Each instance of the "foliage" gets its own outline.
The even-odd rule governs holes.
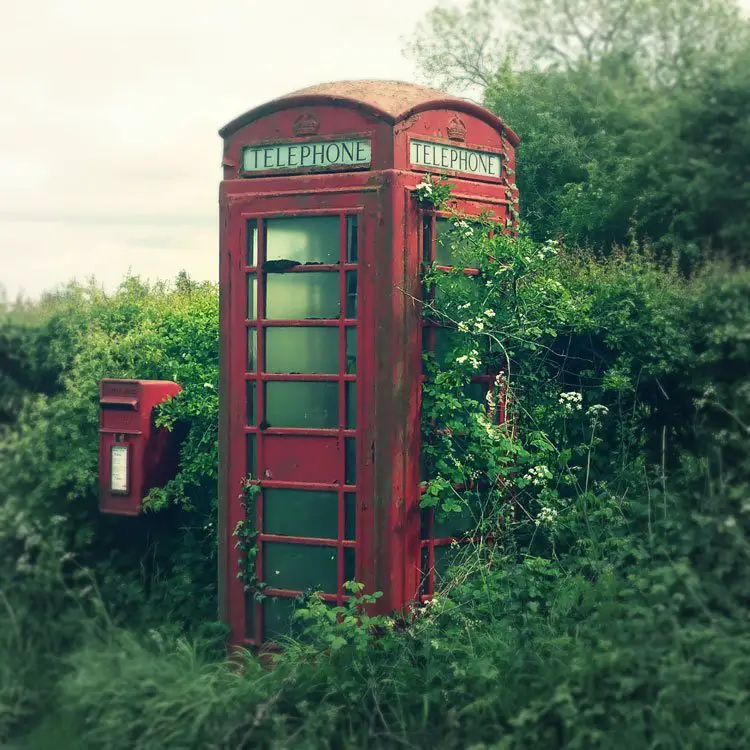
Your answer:
[[[9,657],[6,690],[22,692],[23,680],[16,682],[18,674],[38,672],[32,681],[52,678],[58,652],[64,652],[81,640],[79,599],[90,594],[94,583],[113,618],[135,628],[164,624],[211,636],[216,613],[215,551],[218,304],[214,285],[195,284],[182,275],[174,285],[147,285],[131,277],[110,297],[96,288],[71,285],[31,309],[7,308],[3,314],[1,340],[7,344],[6,359],[16,363],[3,374],[16,385],[15,419],[0,428],[0,607]],[[182,442],[179,474],[163,489],[151,493],[141,518],[111,518],[98,511],[98,383],[103,376],[177,380],[185,390],[159,411],[159,421],[174,430]],[[32,687],[28,694],[9,698],[13,722],[37,708],[44,695]],[[51,665],[46,677],[39,663]],[[35,658],[21,657],[32,650]]]
[[[425,428],[433,474],[426,500],[448,516],[470,507],[481,541],[457,547],[456,567],[441,595],[402,618],[371,617],[364,606],[373,600],[355,584],[348,604],[331,608],[313,595],[297,615],[303,631],[285,645],[270,671],[242,652],[231,661],[214,658],[160,621],[165,602],[155,592],[145,602],[127,572],[143,548],[134,534],[120,561],[101,556],[101,539],[118,540],[110,525],[95,526],[95,497],[79,499],[91,508],[82,542],[72,535],[65,511],[75,506],[75,497],[53,504],[43,480],[39,496],[24,483],[32,507],[25,519],[46,520],[30,569],[0,596],[0,732],[19,727],[43,705],[53,707],[27,738],[27,748],[157,748],[410,747],[539,748],[737,747],[748,734],[747,565],[750,392],[747,388],[750,275],[714,268],[688,281],[664,271],[635,245],[600,261],[555,242],[538,245],[525,234],[510,239],[456,217],[452,252],[482,272],[469,283],[458,273],[430,268],[426,279],[442,290],[429,314],[453,328],[452,344],[442,359],[428,358]],[[130,350],[105,332],[138,330],[136,356],[149,355],[148,336],[132,321],[150,318],[164,340],[163,307],[179,310],[179,291],[152,290],[133,305],[133,288],[107,299],[79,302],[81,339],[59,381],[72,408],[75,383],[97,371],[92,346],[116,362]],[[214,407],[210,374],[194,359],[184,366],[193,378],[156,366],[148,373],[194,383],[195,425]],[[45,416],[45,430],[60,430],[55,419],[82,419],[54,397],[30,396],[23,408]],[[183,546],[173,541],[163,583],[174,586],[176,621],[181,620]],[[480,369],[503,374],[489,401],[466,397],[463,387]],[[183,301],[196,312],[171,321],[169,331],[185,326],[193,339],[213,289]],[[176,512],[198,519],[202,506],[185,481],[187,501],[175,492]],[[9,491],[2,504],[6,525],[22,523],[8,514],[20,508]],[[167,340],[160,351],[182,368],[178,341]],[[24,428],[46,451],[53,442],[30,421]],[[485,479],[498,476],[514,491],[514,502]],[[3,477],[11,490],[23,481],[5,467]],[[170,524],[170,533],[193,545],[189,534]],[[6,432],[15,447],[21,424]],[[152,522],[170,512],[167,508],[142,519]],[[137,634],[120,627],[140,623]],[[196,606],[193,623],[206,616]]]
[[[473,0],[465,11],[440,5],[417,30],[410,52],[430,81],[453,88],[479,87],[484,103],[521,135],[518,176],[524,217],[537,241],[562,235],[568,245],[587,244],[604,253],[633,239],[651,242],[664,258],[677,257],[688,271],[707,256],[726,255],[736,260],[747,261],[745,196],[750,148],[745,126],[750,101],[746,79],[749,24],[733,0],[641,0],[635,3],[618,0],[520,0],[510,6],[490,0]]]
[[[414,189],[413,194],[419,205],[440,210],[450,195],[450,186],[445,178],[433,179],[431,175],[425,174],[423,180]]]

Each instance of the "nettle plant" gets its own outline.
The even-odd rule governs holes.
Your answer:
[[[438,520],[457,514],[473,519],[475,527],[470,535],[490,556],[499,550],[505,556],[522,541],[526,554],[553,556],[562,544],[568,549],[587,544],[581,537],[593,516],[602,514],[608,522],[618,518],[618,501],[605,483],[595,481],[596,456],[610,408],[598,402],[603,392],[589,386],[578,372],[571,377],[561,342],[572,334],[580,318],[579,301],[565,288],[557,256],[561,249],[556,241],[538,244],[521,232],[511,237],[489,216],[467,218],[454,212],[447,238],[454,261],[453,269],[433,265],[425,269],[424,286],[435,291],[424,304],[424,313],[446,342],[439,353],[425,352],[427,374],[423,388],[422,415],[423,454],[427,479],[423,482],[422,507],[434,509]],[[485,393],[475,387],[477,375],[492,383]],[[466,556],[474,559],[486,561],[486,555]],[[439,205],[446,205],[449,197],[443,195]]]

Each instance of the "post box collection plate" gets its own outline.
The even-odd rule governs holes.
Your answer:
[[[113,445],[111,448],[110,473],[110,491],[115,494],[127,495],[129,492],[129,449],[127,445]]]

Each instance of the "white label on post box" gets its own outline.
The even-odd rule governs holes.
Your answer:
[[[279,170],[301,170],[313,168],[344,167],[356,167],[369,165],[372,157],[371,139],[332,140],[319,142],[272,144],[245,147],[243,154],[243,172],[261,172]]]
[[[429,168],[438,171],[443,170],[480,176],[498,178],[502,178],[500,154],[451,145],[423,141],[412,139],[410,143],[410,158],[412,165]]]
[[[110,488],[112,492],[124,493],[128,492],[128,446],[112,446],[111,451],[111,459]]]

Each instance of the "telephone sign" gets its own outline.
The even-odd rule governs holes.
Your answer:
[[[243,151],[243,168],[245,172],[255,172],[275,170],[303,170],[317,168],[344,167],[361,167],[370,165],[371,155],[371,143],[368,138],[302,143],[288,143],[248,146]]]

